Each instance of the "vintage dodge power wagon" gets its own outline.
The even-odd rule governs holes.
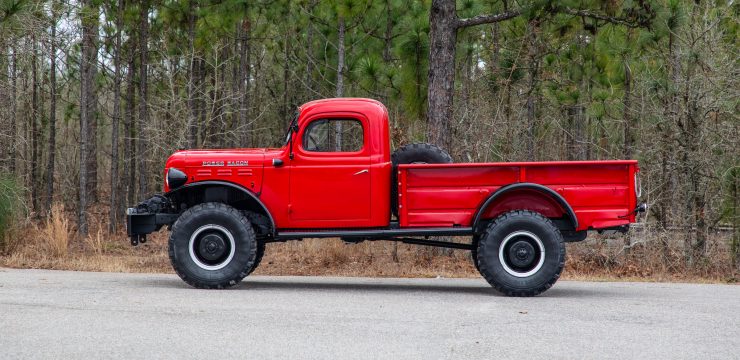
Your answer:
[[[164,192],[127,210],[127,230],[133,246],[146,241],[146,236],[166,225],[170,229],[169,256],[176,272],[186,283],[199,288],[223,288],[235,285],[258,267],[267,243],[308,238],[340,238],[345,241],[386,240],[413,244],[471,250],[473,263],[488,283],[501,292],[513,296],[534,296],[548,289],[557,281],[564,267],[565,243],[584,240],[589,230],[625,230],[646,207],[638,203],[640,187],[636,160],[557,162],[452,163],[450,155],[430,144],[408,144],[391,153],[388,112],[380,102],[368,99],[341,98],[313,101],[303,105],[291,123],[282,148],[177,151],[164,165]],[[471,238],[468,243],[450,240],[461,235]]]

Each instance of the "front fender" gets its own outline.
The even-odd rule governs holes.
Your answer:
[[[182,205],[189,207],[205,202],[222,202],[233,206],[240,210],[251,211],[265,216],[270,222],[269,236],[274,238],[276,229],[274,220],[268,209],[256,195],[244,187],[233,183],[221,181],[203,181],[184,185],[161,195],[156,195],[142,202],[135,207],[127,209],[127,233],[131,240],[131,244],[135,246],[146,241],[146,235],[159,230],[165,225],[172,225],[185,209]]]

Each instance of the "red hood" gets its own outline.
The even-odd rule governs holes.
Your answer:
[[[175,159],[180,164],[184,164],[188,167],[196,167],[203,166],[205,162],[223,162],[224,166],[247,166],[251,167],[258,166],[263,166],[266,149],[217,149],[213,150],[189,150],[179,151],[173,154],[168,161],[168,164]],[[247,165],[244,165],[243,161],[247,161]]]
[[[178,151],[171,155],[165,164],[165,177],[169,168],[173,167],[185,172],[188,177],[187,183],[212,180],[236,183],[244,186],[256,193],[260,192],[262,179],[262,170],[265,164],[265,152],[275,149],[258,148],[256,149],[225,149],[203,150],[188,150]],[[165,183],[165,192],[170,190]]]

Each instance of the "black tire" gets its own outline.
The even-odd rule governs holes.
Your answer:
[[[480,236],[476,235],[475,234],[472,240],[472,244],[473,246],[471,250],[471,260],[475,268],[478,272],[480,272],[480,268],[478,260],[477,253],[478,252],[477,248],[479,241]]]
[[[269,219],[263,215],[251,211],[247,211],[243,213],[252,225],[253,230],[257,236],[257,249],[256,258],[254,264],[250,270],[249,269],[248,275],[252,273],[257,269],[261,262],[264,255],[265,249],[266,244],[264,240],[265,235],[269,230]]]
[[[424,163],[434,164],[443,163],[452,163],[453,159],[447,152],[437,146],[426,143],[416,143],[402,146],[392,153],[391,158],[392,165],[391,180],[391,208],[393,215],[398,216],[398,191],[397,166],[401,164]]]
[[[264,255],[265,249],[265,242],[263,241],[257,240],[257,246],[256,258],[253,265],[251,269],[249,270],[248,275],[252,274],[258,267],[260,264]]]
[[[558,279],[564,266],[566,252],[562,235],[550,220],[538,213],[526,210],[518,210],[503,214],[489,224],[486,230],[480,237],[477,248],[477,257],[480,273],[491,286],[507,296],[535,296],[549,289]]]
[[[183,281],[196,288],[220,289],[234,286],[250,273],[255,263],[259,247],[252,226],[244,215],[234,208],[222,203],[203,203],[195,206],[184,212],[173,226],[169,241],[169,255],[173,268]]]

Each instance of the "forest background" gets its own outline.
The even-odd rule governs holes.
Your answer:
[[[393,147],[422,140],[446,148],[457,162],[612,159],[639,159],[644,199],[650,210],[627,235],[597,235],[582,243],[569,245],[568,276],[737,281],[740,265],[740,150],[738,24],[740,5],[736,1],[666,0],[461,1],[281,0],[0,0],[0,265],[11,266],[123,271],[168,271],[165,234],[155,238],[143,250],[126,247],[123,209],[161,189],[163,162],[174,150],[185,148],[261,147],[279,145],[295,108],[308,100],[331,97],[369,97],[383,101],[390,111]],[[466,252],[441,252],[380,243],[342,246],[338,240],[269,245],[260,273],[322,273],[403,276],[465,276],[474,274]]]

